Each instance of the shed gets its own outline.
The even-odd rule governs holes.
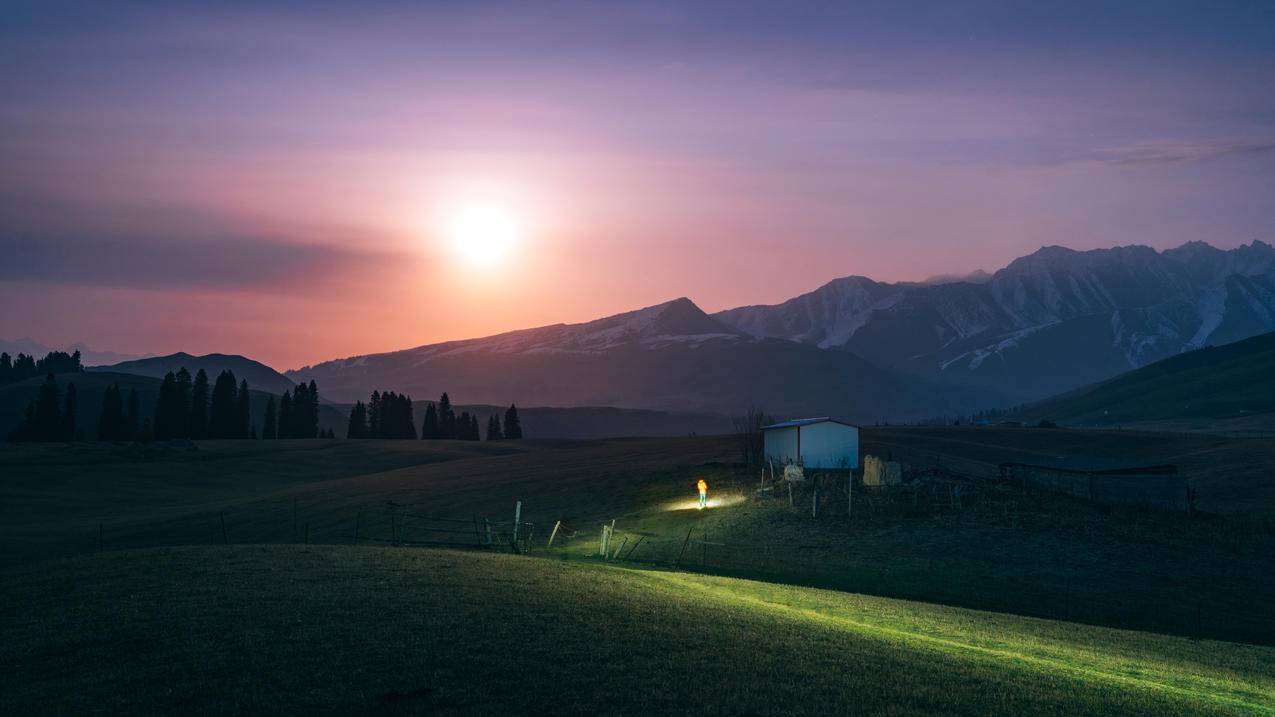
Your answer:
[[[805,469],[857,469],[859,465],[859,427],[827,417],[820,417],[786,421],[762,427],[765,457],[779,464],[800,463]]]

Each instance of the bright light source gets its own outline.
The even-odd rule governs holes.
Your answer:
[[[511,213],[502,207],[488,204],[475,204],[464,207],[453,216],[448,231],[448,239],[452,249],[461,258],[471,265],[487,268],[498,264],[510,253],[518,238],[518,226]]]

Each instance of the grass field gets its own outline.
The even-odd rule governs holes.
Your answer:
[[[740,580],[507,555],[349,546],[229,546],[126,551],[13,569],[0,586],[0,663],[6,711],[11,713],[202,712],[579,713],[642,713],[1099,714],[1275,714],[1275,649],[1184,639]]]
[[[1118,520],[1070,500],[1021,502],[1005,515],[998,511],[911,517],[875,514],[862,502],[854,520],[846,521],[843,499],[830,493],[818,520],[810,518],[810,496],[799,492],[794,509],[784,499],[755,499],[756,476],[733,463],[737,454],[729,438],[496,443],[351,441],[215,442],[188,448],[149,447],[144,451],[108,446],[0,446],[0,567],[97,551],[100,527],[105,550],[197,544],[315,543],[352,543],[357,529],[364,538],[415,540],[436,538],[406,520],[392,528],[393,514],[420,513],[446,517],[510,520],[515,501],[523,501],[523,518],[536,523],[533,541],[541,553],[551,525],[562,519],[568,528],[553,550],[574,558],[596,552],[599,525],[616,519],[618,539],[643,540],[632,559],[666,566],[675,559],[688,531],[722,546],[691,546],[686,565],[741,576],[1016,613],[1268,644],[1275,641],[1275,622],[1263,606],[1275,602],[1271,538],[1236,540],[1210,529],[1171,523]],[[925,457],[937,445],[951,461],[959,455],[994,456],[997,450],[972,429],[869,429],[864,433],[867,451],[886,436],[892,446],[911,446]],[[1010,430],[1015,452],[1055,450],[1061,441],[1113,441],[1103,433]],[[703,513],[685,509],[696,477],[708,477],[715,497],[736,497],[734,502]]]

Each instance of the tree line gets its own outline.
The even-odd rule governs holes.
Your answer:
[[[142,416],[140,399],[136,389],[130,389],[126,398],[117,383],[105,388],[97,425],[97,439],[111,441],[258,439],[257,425],[252,422],[251,395],[246,380],[237,381],[233,371],[223,370],[211,384],[206,370],[200,369],[194,377],[183,367],[175,372],[168,372],[162,380],[152,416]],[[74,383],[69,382],[64,393],[51,371],[26,410],[22,424],[8,436],[11,441],[71,441],[84,439],[83,426],[77,426],[78,400]],[[277,405],[272,395],[268,400],[259,437],[264,439],[289,438],[335,438],[334,432],[318,427],[318,391],[315,381],[284,391]]]
[[[36,360],[33,356],[18,352],[16,359],[10,357],[8,353],[0,353],[0,385],[18,382],[32,377],[49,374],[82,372],[84,370],[81,360],[81,354],[78,350],[70,354],[60,351],[49,352],[44,358]]]
[[[455,412],[448,394],[444,392],[437,403],[427,401],[419,434],[415,425],[413,403],[410,396],[390,391],[373,391],[367,403],[357,402],[350,413],[346,438],[355,439],[371,438],[392,439],[425,440],[483,440],[482,430],[478,416],[467,411]],[[489,415],[486,426],[486,440],[522,439],[523,434],[516,406],[512,404],[504,413],[503,425],[499,413]]]

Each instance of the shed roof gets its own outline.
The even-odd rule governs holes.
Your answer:
[[[805,426],[825,422],[829,422],[854,428],[858,428],[858,426],[828,417],[815,417],[813,418],[795,419],[768,425],[762,427],[762,430],[778,429]]]

